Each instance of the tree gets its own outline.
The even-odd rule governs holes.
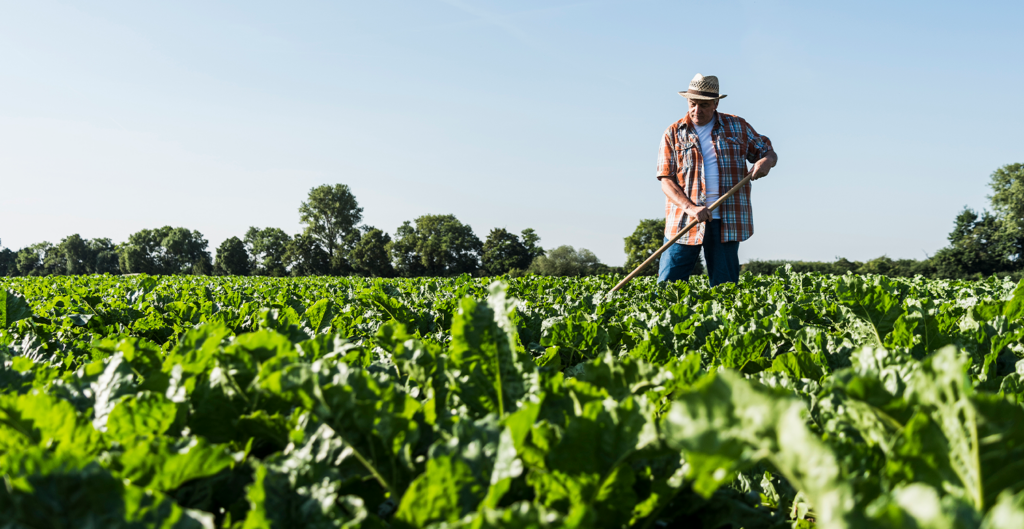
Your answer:
[[[540,238],[532,228],[526,228],[521,233],[523,243],[527,250],[530,256],[530,262],[532,263],[533,259],[539,256],[545,255],[545,250],[541,247],[539,245]]]
[[[58,268],[60,262],[57,258],[54,246],[50,243],[44,241],[19,250],[16,256],[16,267],[20,276],[37,276],[50,275],[55,273],[59,274],[64,272],[63,266]]]
[[[572,246],[564,245],[549,251],[546,255],[537,257],[530,266],[529,271],[540,275],[557,276],[575,276],[588,275],[597,271],[597,267],[601,264],[598,258],[589,250],[582,248],[577,251]]]
[[[162,242],[169,267],[177,273],[200,275],[207,275],[212,273],[212,266],[211,257],[208,251],[208,243],[199,231],[190,231],[184,228],[176,228],[171,230],[167,237]]]
[[[388,245],[391,241],[391,237],[381,230],[365,225],[362,229],[363,233],[350,252],[350,263],[357,272],[367,277],[394,277],[395,271],[388,253]]]
[[[967,207],[956,217],[954,229],[948,236],[951,245],[938,251],[932,258],[937,272],[941,277],[954,278],[967,278],[979,275],[990,275],[996,272],[1009,270],[1010,266],[1006,251],[1007,245],[1002,236],[1005,232],[998,218],[986,211],[980,215]]]
[[[989,197],[993,210],[1001,222],[999,238],[1008,259],[1016,269],[1024,268],[1024,163],[1016,163],[1003,166],[992,173],[989,186],[993,190],[993,194]]]
[[[212,265],[207,242],[200,232],[183,228],[164,227],[152,230],[145,229],[130,235],[129,240],[118,247],[119,264],[123,273],[172,274],[186,274],[205,275],[212,272]]]
[[[110,239],[106,238],[97,238],[89,240],[88,244],[89,248],[89,263],[87,267],[88,273],[99,274],[119,274],[120,272],[116,247]]]
[[[62,265],[66,274],[71,275],[81,275],[89,273],[90,249],[87,241],[82,238],[79,234],[74,234],[63,239],[57,246],[56,251],[59,259],[63,261]]]
[[[89,240],[83,239],[78,233],[63,239],[55,248],[53,260],[55,264],[49,268],[61,270],[66,274],[73,275],[112,273],[120,273],[117,261],[116,248],[109,239],[95,239]]]
[[[503,228],[492,229],[482,247],[481,261],[483,273],[494,276],[505,274],[514,269],[524,270],[528,268],[534,256],[529,248],[521,241],[519,237]],[[533,232],[532,228],[527,231]]]
[[[259,229],[251,226],[244,236],[244,241],[251,260],[250,268],[254,275],[279,277],[288,275],[286,255],[291,238],[288,234],[278,228],[269,228]]]
[[[0,277],[11,276],[15,276],[18,274],[17,265],[17,253],[8,248],[2,248],[0,251]]]
[[[475,272],[479,267],[479,254],[483,246],[470,227],[458,221],[454,215],[425,215],[415,219],[415,227],[407,221],[396,231],[396,235],[388,247],[392,262],[397,272],[404,277],[425,276],[449,276]]]
[[[214,274],[219,275],[242,276],[250,275],[250,259],[244,243],[237,237],[233,236],[226,240],[218,247],[214,263]]]
[[[342,260],[347,258],[346,240],[353,245],[356,241],[351,236],[362,219],[362,210],[347,185],[337,184],[333,186],[324,185],[310,189],[308,200],[302,203],[299,209],[301,222],[306,225],[304,235],[309,236],[316,240],[329,256],[329,262],[338,268],[342,268]]]
[[[631,272],[659,248],[663,244],[665,224],[665,219],[642,219],[632,234],[624,239],[625,244],[624,248],[627,258],[624,269]],[[657,275],[658,269],[657,264],[651,264],[640,274],[648,276]]]
[[[321,276],[330,274],[330,256],[317,240],[310,235],[298,234],[290,240],[287,246],[285,258],[288,265],[289,271],[292,276]]]

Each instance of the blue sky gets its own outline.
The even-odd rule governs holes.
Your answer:
[[[546,248],[567,244],[592,250],[607,264],[623,264],[623,240],[642,218],[663,217],[664,199],[654,175],[658,142],[666,126],[683,116],[686,101],[676,95],[696,72],[719,76],[725,98],[719,110],[740,115],[773,141],[781,161],[769,177],[754,184],[755,236],[740,247],[741,259],[921,258],[943,246],[960,208],[985,209],[989,173],[1004,164],[1024,161],[1022,2],[591,2],[450,0],[331,2],[57,2],[0,0],[0,242],[11,249],[76,233],[122,241],[139,229],[171,225],[200,230],[214,247],[253,226],[300,231],[297,208],[313,185],[347,183],[365,210],[363,222],[390,231],[422,214],[455,214],[483,239],[491,228],[537,229]]]

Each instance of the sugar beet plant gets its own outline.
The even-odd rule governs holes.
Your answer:
[[[1001,281],[957,282],[804,275],[782,270],[772,277],[754,277],[712,289],[701,283],[661,286],[642,278],[611,298],[605,294],[618,278],[527,277],[499,283],[473,278],[386,280],[331,278],[88,277],[3,280],[0,284],[0,527],[25,527],[819,527],[1024,528],[1024,391],[1024,287]]]

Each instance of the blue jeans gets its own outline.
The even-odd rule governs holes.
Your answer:
[[[728,282],[738,283],[740,267],[738,257],[739,241],[721,242],[721,220],[712,220],[706,227],[705,235],[702,245],[692,245],[674,244],[661,255],[658,282],[688,280],[699,257],[701,248],[703,247],[711,287]]]

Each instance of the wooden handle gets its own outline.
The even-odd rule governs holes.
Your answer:
[[[642,270],[656,259],[682,236],[699,223],[698,219],[694,219],[669,240],[614,287],[610,292],[616,292],[632,279],[638,275]],[[753,174],[752,170],[735,186],[713,203],[708,209],[712,211],[716,209],[729,197],[750,181]]]

